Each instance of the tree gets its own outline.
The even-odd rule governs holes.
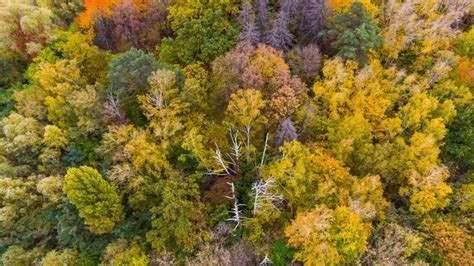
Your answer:
[[[359,179],[351,175],[348,168],[344,167],[341,162],[325,154],[316,148],[312,151],[297,141],[291,141],[283,144],[279,149],[281,157],[267,165],[262,171],[262,176],[266,179],[272,178],[275,182],[276,186],[285,199],[292,212],[296,212],[310,208],[318,204],[322,203],[331,208],[343,205],[351,205],[352,209],[366,219],[373,219],[378,215],[382,215],[386,203],[382,195],[382,186],[378,176],[369,176]]]
[[[2,255],[1,260],[2,264],[7,265],[30,265],[39,262],[42,254],[42,250],[37,247],[31,250],[27,250],[17,245],[13,245],[8,248]]]
[[[239,20],[241,25],[240,36],[240,41],[247,42],[255,45],[255,44],[259,43],[261,38],[259,30],[257,27],[255,14],[252,6],[250,2],[243,2],[241,10],[239,16]]]
[[[440,168],[432,168],[427,176],[422,177],[414,171],[412,176],[410,176],[409,182],[412,187],[412,193],[410,197],[410,210],[418,214],[424,214],[434,209],[439,209],[445,207],[449,202],[449,198],[446,197],[452,192],[451,187],[443,182],[448,178],[449,174],[448,169],[440,167]]]
[[[115,28],[115,24],[112,18],[102,15],[94,21],[93,30],[94,28],[94,44],[98,47],[104,50],[116,51],[117,49]]]
[[[169,63],[177,63],[183,65],[187,65],[200,61],[205,63],[209,63],[217,56],[227,51],[234,46],[238,39],[238,31],[230,22],[221,11],[209,11],[202,17],[190,20],[179,27],[173,26],[172,27],[176,35],[174,39],[168,37],[163,39],[159,49],[159,57],[161,61]]]
[[[84,27],[90,27],[94,21],[95,17],[96,14],[102,12],[106,14],[110,14],[111,10],[112,7],[120,1],[118,0],[104,0],[106,1],[98,0],[84,0],[84,11],[80,13],[80,14],[77,20],[80,25]]]
[[[443,149],[445,155],[450,161],[454,162],[459,165],[462,169],[466,167],[469,168],[474,166],[474,158],[470,155],[474,150],[474,144],[472,140],[474,137],[473,125],[474,115],[474,110],[471,106],[466,106],[461,109],[455,117],[451,123],[448,128],[448,132],[446,138],[446,143]]]
[[[273,47],[282,50],[286,52],[289,48],[292,43],[294,36],[289,30],[291,13],[291,8],[292,0],[286,0],[283,5],[270,32],[268,33],[267,42],[269,44]]]
[[[142,106],[145,115],[150,122],[149,128],[153,129],[153,133],[161,140],[163,146],[170,145],[170,141],[184,128],[184,120],[180,117],[187,112],[187,106],[179,97],[179,90],[175,73],[169,70],[157,70],[149,75],[150,92],[145,95],[138,96],[138,99]]]
[[[110,82],[109,90],[112,95],[120,100],[121,104],[120,108],[127,116],[131,121],[137,124],[144,124],[144,118],[140,111],[136,96],[144,93],[149,89],[148,79],[149,75],[154,71],[160,67],[152,56],[136,48],[131,48],[130,50],[118,57],[112,60],[111,65],[111,70],[108,75],[108,78]]]
[[[275,147],[279,147],[285,143],[286,142],[292,142],[292,141],[297,139],[298,135],[291,119],[288,118],[283,120],[275,133],[274,139],[274,143]]]
[[[375,49],[381,46],[383,42],[383,37],[379,36],[380,29],[373,20],[370,14],[366,10],[363,4],[356,2],[350,6],[348,13],[342,13],[337,15],[328,25],[328,29],[324,33],[327,37],[334,54],[343,58],[357,60],[362,64],[367,63],[368,54],[371,49]]]
[[[287,56],[288,57],[289,65],[292,71],[300,76],[303,80],[309,84],[313,82],[317,75],[320,69],[321,65],[321,55],[319,47],[315,44],[310,44],[303,47],[299,46],[295,46],[292,50],[290,50]]]
[[[149,261],[148,257],[142,247],[136,243],[128,241],[124,239],[119,239],[112,243],[107,246],[103,260],[104,265],[127,265],[144,266],[149,265]]]
[[[364,223],[360,217],[356,214],[351,212],[347,207],[339,207],[333,211],[323,205],[317,206],[308,212],[304,213],[298,213],[296,217],[285,229],[285,235],[288,239],[289,245],[299,249],[295,254],[295,259],[298,259],[310,265],[328,264],[349,263],[355,260],[360,254],[366,250],[366,243],[371,229],[370,224]]]
[[[98,133],[100,129],[101,121],[99,116],[105,90],[100,84],[92,85],[87,85],[87,81],[85,76],[83,76],[76,60],[61,60],[54,63],[49,63],[43,64],[41,70],[36,73],[35,77],[44,93],[40,103],[46,107],[48,120],[55,125],[66,132],[67,136],[72,140],[80,139]]]
[[[267,109],[265,113],[267,117],[275,116],[275,123],[279,123],[279,119],[286,117],[291,114],[304,98],[305,86],[297,76],[291,75],[288,65],[284,61],[282,52],[278,51],[273,48],[262,44],[255,48],[249,43],[241,43],[224,55],[217,58],[213,63],[213,79],[216,84],[211,94],[218,103],[227,104],[231,94],[242,88],[250,88],[261,92],[264,100],[268,100],[275,99],[275,102]],[[220,105],[215,108],[222,107]]]
[[[97,234],[102,234],[111,232],[114,227],[123,220],[124,215],[122,210],[121,199],[112,186],[106,182],[96,170],[87,166],[82,166],[78,168],[70,168],[64,178],[64,192],[72,203],[78,208],[80,216],[84,219],[85,224],[89,226],[90,231]]]
[[[54,15],[54,19],[57,24],[66,27],[70,25],[83,9],[83,4],[84,0],[40,0],[36,1],[39,6],[46,7],[50,9]]]
[[[131,47],[135,47],[149,51],[152,51],[163,35],[166,31],[168,26],[166,18],[168,13],[167,10],[169,5],[167,1],[157,0],[140,1],[124,0],[112,7],[112,17],[116,40],[118,50],[123,51]]]
[[[248,89],[246,90],[238,90],[236,93],[232,94],[226,112],[226,122],[231,127],[245,134],[246,138],[246,142],[247,156],[249,156],[249,152],[251,152],[251,146],[252,136],[257,132],[262,129],[262,126],[266,123],[265,118],[261,113],[262,110],[265,106],[265,102],[262,98],[261,92],[257,90]]]
[[[362,257],[361,261],[364,263],[371,263],[383,265],[401,263],[407,263],[410,261],[410,257],[420,250],[422,246],[422,239],[417,231],[399,225],[395,223],[383,223],[375,230],[369,239],[369,244],[367,252]]]
[[[202,204],[199,200],[199,193],[197,185],[191,180],[180,179],[177,177],[172,177],[162,183],[162,201],[156,206],[151,209],[152,221],[152,229],[147,232],[147,239],[154,249],[161,250],[167,249],[169,250],[189,252],[193,250],[202,240],[203,235],[202,228]]]
[[[37,176],[31,176],[23,178],[19,177],[8,177],[2,176],[0,179],[0,211],[2,214],[2,219],[0,222],[0,237],[3,247],[11,246],[12,250],[15,246],[13,245],[31,246],[35,241],[39,241],[43,243],[38,243],[34,250],[38,251],[44,242],[43,241],[49,236],[54,235],[54,224],[46,217],[45,212],[51,205],[36,189]],[[9,174],[7,172],[2,171],[2,174]],[[26,252],[24,256],[29,256]]]
[[[40,8],[34,5],[22,4],[8,4],[0,7],[0,22],[3,26],[0,32],[0,39],[3,39],[0,43],[0,51],[3,57],[19,55],[29,62],[38,54],[47,42],[51,40],[54,27],[52,20],[52,14],[50,10],[46,8]]]
[[[314,43],[320,39],[319,33],[323,31],[326,26],[327,22],[327,18],[329,11],[326,1],[322,0],[303,0],[303,6],[301,12],[301,16],[299,24],[299,31],[303,40],[310,43]]]
[[[451,221],[447,220],[441,220],[437,221],[429,220],[423,225],[422,229],[425,234],[426,247],[431,254],[428,258],[428,262],[436,263],[457,264],[461,265],[467,263],[469,264],[473,257],[472,251],[473,245],[472,235],[463,227],[457,225]]]
[[[81,262],[79,255],[77,251],[72,249],[65,249],[63,250],[54,250],[50,251],[45,255],[41,261],[40,265],[49,266],[73,265],[74,265],[82,263]]]
[[[39,155],[42,138],[42,129],[38,121],[33,118],[26,118],[16,113],[11,113],[9,116],[1,120],[0,124],[1,132],[0,144],[1,148],[1,154],[7,157],[11,161],[19,165],[25,164],[34,165],[37,163],[36,157]]]

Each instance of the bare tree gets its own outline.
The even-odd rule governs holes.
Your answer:
[[[261,261],[259,265],[266,266],[273,264],[269,257],[268,258],[268,254],[266,255],[265,255],[264,259]]]
[[[231,187],[232,197],[228,197],[228,198],[233,200],[234,202],[233,206],[230,212],[231,216],[231,218],[228,218],[227,221],[231,221],[236,223],[236,225],[234,228],[234,230],[241,226],[242,222],[246,218],[242,216],[242,211],[240,208],[241,206],[245,206],[245,204],[239,204],[236,195],[235,191],[235,187],[233,183],[228,183]]]
[[[125,114],[121,111],[120,107],[121,105],[120,100],[116,98],[111,95],[109,95],[106,100],[103,107],[102,112],[105,121],[108,122],[119,124],[125,124],[129,121],[128,120]]]
[[[233,134],[231,130],[229,132],[230,138],[232,142],[232,149],[231,153],[227,153],[225,154],[228,160],[224,159],[223,155],[220,149],[216,143],[215,156],[213,157],[220,169],[209,172],[209,174],[214,175],[222,175],[224,173],[230,176],[239,177],[241,176],[240,167],[241,161],[240,163],[241,157],[241,144],[238,138],[238,133]]]
[[[252,185],[253,196],[254,200],[253,209],[253,214],[254,216],[260,213],[262,209],[268,207],[278,209],[278,206],[281,205],[283,198],[280,194],[275,193],[274,185],[275,185],[273,178],[270,178],[266,180],[260,180],[256,182]]]

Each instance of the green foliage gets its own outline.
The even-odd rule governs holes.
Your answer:
[[[287,265],[288,262],[292,261],[295,251],[287,246],[287,244],[285,240],[278,240],[274,242],[273,242],[270,248],[269,257],[274,265]]]
[[[85,224],[89,226],[90,231],[97,234],[102,234],[111,232],[114,227],[123,220],[124,215],[122,210],[121,201],[119,197],[112,186],[106,182],[96,170],[90,167],[84,166],[77,168],[70,168],[65,176],[64,187],[64,192],[72,203],[78,208],[80,216],[84,219]]]
[[[78,251],[83,259],[88,258],[94,261],[99,259],[107,245],[111,240],[109,235],[97,235],[90,232],[85,226],[78,213],[78,211],[75,206],[68,201],[66,199],[62,204],[58,206],[58,210],[55,216],[57,237],[59,246],[66,247],[70,247]]]
[[[448,127],[448,133],[445,141],[446,143],[443,150],[448,160],[456,163],[463,167],[474,167],[474,159],[472,155],[474,151],[474,109],[472,104],[461,109]]]
[[[330,43],[330,47],[334,50],[335,55],[347,59],[358,60],[361,64],[365,64],[368,58],[368,54],[371,49],[375,49],[381,46],[383,42],[383,37],[379,36],[380,29],[372,18],[371,14],[367,12],[364,5],[358,2],[354,2],[350,7],[348,12],[339,14],[328,24],[328,29],[323,36],[327,37]]]
[[[210,63],[216,56],[227,51],[237,43],[238,33],[237,29],[232,25],[221,11],[208,11],[204,16],[194,19],[190,19],[178,28],[174,28],[176,36],[174,39],[170,38],[163,39],[159,49],[159,57],[161,61],[186,65],[198,62]]]
[[[160,204],[154,207],[150,210],[152,217],[152,226],[151,230],[147,232],[147,241],[151,244],[154,249],[161,250],[169,249],[186,253],[192,251],[202,240],[203,234],[202,229],[203,225],[202,214],[203,205],[199,200],[198,188],[193,181],[175,177],[162,182],[161,186],[162,191]]]
[[[113,59],[110,65],[111,69],[108,75],[108,78],[110,83],[109,92],[121,101],[121,107],[129,119],[137,125],[143,125],[146,123],[146,119],[141,112],[136,96],[141,95],[147,92],[149,88],[148,78],[152,72],[158,69],[167,69],[173,71],[176,75],[177,82],[178,86],[182,86],[184,78],[182,73],[172,66],[167,64],[158,63],[151,54],[147,54],[140,50],[132,47],[131,49],[119,56]]]

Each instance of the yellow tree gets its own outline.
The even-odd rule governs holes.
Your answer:
[[[251,152],[255,152],[255,147],[250,143],[256,141],[251,138],[255,136],[264,128],[267,119],[262,115],[262,111],[265,106],[265,102],[262,98],[262,95],[260,91],[251,89],[242,89],[231,95],[231,98],[227,107],[226,116],[224,123],[228,124],[232,128],[245,134],[246,138],[245,144],[246,148],[247,160],[249,160]]]
[[[334,210],[329,209],[323,205],[319,205],[307,212],[298,213],[296,217],[285,229],[285,235],[288,239],[288,243],[299,250],[295,253],[295,259],[300,260],[309,265],[335,265],[343,263],[351,263],[361,254],[366,250],[366,243],[371,230],[370,223],[365,223],[359,215],[352,212],[346,207],[338,207]]]
[[[70,168],[64,178],[64,192],[72,203],[78,208],[79,214],[84,220],[85,224],[89,226],[89,230],[96,234],[102,234],[111,232],[115,226],[123,220],[124,216],[121,204],[121,199],[112,186],[108,184],[96,170],[87,166],[82,166],[79,168]]]

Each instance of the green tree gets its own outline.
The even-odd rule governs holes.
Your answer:
[[[121,204],[121,199],[112,186],[106,182],[96,170],[87,166],[82,166],[78,168],[70,168],[67,173],[64,179],[64,192],[72,203],[78,208],[80,216],[84,219],[85,224],[89,226],[90,231],[97,234],[102,234],[111,232],[114,227],[123,220],[124,216]]]
[[[474,156],[471,155],[474,153],[474,109],[471,104],[462,108],[454,118],[452,123],[448,126],[448,131],[443,149],[445,157],[452,162],[460,166],[462,169],[467,168],[472,168],[474,165]]]
[[[363,64],[367,62],[369,50],[380,47],[383,42],[383,37],[379,36],[380,29],[372,18],[371,14],[367,12],[365,7],[362,3],[354,2],[350,7],[348,12],[337,14],[335,18],[329,23],[327,31],[322,34],[330,41],[330,46],[333,50],[334,54],[343,58],[356,60]]]
[[[203,206],[199,199],[199,192],[197,184],[190,180],[183,178],[172,177],[161,182],[161,202],[150,210],[152,217],[152,228],[148,231],[146,236],[149,243],[157,250],[169,250],[185,252],[191,252],[203,240],[203,223],[202,210]]]
[[[150,88],[148,80],[150,74],[158,69],[167,69],[173,71],[176,75],[176,81],[178,86],[182,86],[183,77],[181,73],[176,70],[172,65],[158,63],[152,55],[135,48],[131,48],[130,50],[113,59],[110,65],[111,69],[108,75],[108,78],[110,82],[109,91],[112,95],[118,98],[121,102],[121,108],[130,120],[136,124],[141,125],[145,124],[146,120],[141,111],[137,99],[137,95],[145,94]]]
[[[186,22],[178,26],[172,26],[176,36],[174,39],[170,38],[164,38],[159,48],[159,56],[161,61],[172,63],[178,63],[184,65],[195,63],[199,61],[206,63],[210,62],[217,56],[224,53],[234,46],[238,39],[238,31],[236,27],[230,23],[222,11],[215,10],[215,11],[210,10],[201,17],[197,18],[191,18]]]

